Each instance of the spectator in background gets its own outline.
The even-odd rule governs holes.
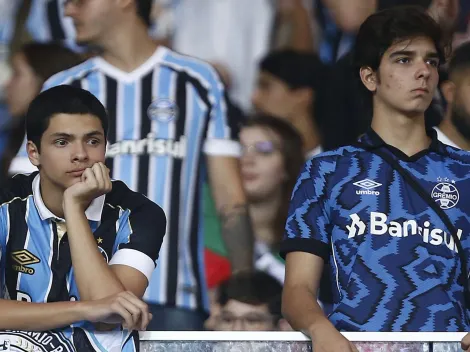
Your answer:
[[[218,292],[218,303],[220,307],[220,312],[215,318],[216,324],[213,330],[222,331],[261,331],[288,330],[288,325],[281,315],[281,303],[282,287],[280,283],[264,272],[242,272],[235,274],[220,285]]]
[[[242,146],[241,169],[244,189],[248,199],[255,238],[255,268],[265,271],[283,283],[284,279],[284,263],[278,255],[287,216],[289,202],[295,182],[304,162],[301,136],[287,121],[268,116],[260,116],[250,119],[242,128],[240,134],[240,141]]]
[[[321,63],[316,55],[287,49],[270,53],[259,63],[259,74],[256,87],[252,97],[253,105],[258,113],[271,115],[289,121],[301,134],[303,142],[303,153],[307,159],[321,152],[322,136],[320,130],[320,112],[319,96],[325,73],[325,68]]]
[[[443,143],[465,150],[470,150],[470,42],[458,48],[454,53],[448,68],[448,79],[441,84],[441,88],[444,97],[447,103],[447,110],[444,119],[436,130],[438,135],[439,140]]]
[[[206,63],[174,52],[155,41],[147,34],[152,0],[113,1],[105,0],[67,1],[65,7],[65,15],[71,16],[75,24],[77,42],[100,48],[100,56],[54,76],[45,83],[44,88],[64,84],[69,84],[87,89],[101,100],[109,112],[110,124],[107,163],[113,178],[122,180],[133,190],[145,194],[163,208],[168,218],[167,235],[162,245],[158,266],[154,272],[144,298],[149,304],[154,318],[149,325],[149,330],[202,330],[208,305],[201,236],[204,232],[204,223],[200,220],[202,183],[208,176],[222,225],[222,233],[234,271],[253,267],[253,240],[248,210],[240,176],[238,159],[240,148],[237,138],[238,126],[231,113],[231,106],[224,87],[214,69]]]
[[[20,149],[25,140],[24,122],[24,118],[30,103],[41,90],[42,86],[46,80],[56,73],[80,64],[84,60],[81,56],[58,44],[54,43],[29,43],[22,46],[12,57],[11,63],[13,72],[7,84],[6,95],[6,100],[9,112],[12,118],[7,128],[3,133],[3,137],[6,141],[5,148],[1,159],[0,176],[2,180],[9,174],[13,174],[19,172],[32,172],[38,170],[30,163],[26,153],[26,148]]]

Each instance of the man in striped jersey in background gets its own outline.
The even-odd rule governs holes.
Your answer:
[[[65,3],[65,14],[73,19],[78,43],[91,45],[101,50],[100,56],[54,76],[45,85],[45,89],[56,85],[67,84],[84,88],[98,97],[108,110],[110,121],[108,137],[107,163],[113,178],[124,181],[130,188],[146,195],[163,208],[168,218],[167,235],[163,243],[158,264],[144,298],[150,305],[154,318],[147,329],[153,330],[202,330],[208,307],[203,259],[203,235],[201,186],[208,175],[216,205],[221,215],[225,243],[228,248],[233,270],[252,267],[252,234],[238,167],[239,144],[236,140],[237,122],[231,119],[231,109],[224,87],[214,69],[206,63],[176,53],[154,42],[147,34],[151,0],[72,0]]]

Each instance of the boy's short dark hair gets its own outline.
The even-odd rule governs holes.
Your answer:
[[[108,118],[106,110],[99,100],[92,94],[86,90],[68,85],[60,85],[44,91],[37,96],[31,103],[27,112],[25,120],[27,139],[33,142],[40,152],[40,144],[43,133],[48,129],[50,119],[55,115],[60,114],[89,114],[97,117],[101,122],[106,137],[108,126]]]
[[[311,88],[316,92],[324,82],[323,78],[326,66],[321,61],[318,56],[312,53],[301,52],[291,49],[275,50],[262,59],[259,65],[260,70],[271,74],[281,80],[292,89],[307,88]]]
[[[354,66],[357,73],[361,67],[367,66],[371,68],[375,71],[379,68],[382,58],[387,49],[398,42],[419,37],[426,37],[431,39],[434,43],[440,59],[440,64],[444,63],[447,55],[450,51],[450,42],[447,42],[439,25],[427,14],[423,8],[415,6],[397,6],[381,11],[369,16],[361,26],[357,35],[354,51]]]
[[[278,320],[281,316],[281,307],[282,285],[276,279],[264,272],[258,271],[253,272],[247,271],[232,275],[229,279],[222,283],[219,288],[218,302],[222,307],[226,305],[229,300],[235,300],[246,304],[258,306],[267,304],[270,313]]]
[[[460,72],[464,70],[470,69],[470,42],[463,44],[456,49],[455,50],[450,60],[448,70],[448,74],[450,78],[456,74],[454,73]]]
[[[147,26],[150,26],[151,18],[151,13],[153,4],[153,0],[136,0],[137,13],[138,15],[144,22]]]

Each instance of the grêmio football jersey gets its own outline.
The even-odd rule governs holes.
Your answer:
[[[7,188],[0,190],[0,292],[2,298],[37,303],[81,300],[75,277],[65,222],[50,212],[42,200],[40,189],[40,177],[37,172],[30,175],[15,175]],[[141,272],[150,280],[165,232],[166,220],[163,210],[141,194],[131,191],[122,181],[113,181],[111,192],[94,200],[85,212],[97,246],[105,261],[111,265],[124,265],[132,267]],[[10,344],[12,350],[36,351],[66,351],[133,352],[139,349],[138,332],[132,333],[119,327],[111,331],[97,332],[94,325],[88,322],[78,322],[67,327],[53,331],[37,333],[17,332],[0,332],[0,352],[2,344]]]
[[[334,304],[329,319],[339,331],[469,331],[469,312],[465,306],[464,291],[460,278],[463,274],[457,248],[450,232],[439,217],[404,179],[401,175],[380,157],[368,150],[375,148],[392,156],[408,173],[412,175],[449,217],[456,228],[467,259],[470,254],[469,230],[470,199],[467,195],[470,188],[470,153],[439,143],[435,131],[429,131],[432,141],[429,148],[409,157],[399,150],[385,143],[372,129],[360,138],[358,146],[349,146],[319,155],[306,163],[294,188],[281,251],[282,256],[295,251],[309,252],[324,259],[333,286]]]

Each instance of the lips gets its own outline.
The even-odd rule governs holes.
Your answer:
[[[413,90],[413,92],[425,93],[429,93],[429,89],[428,89],[424,87],[420,88],[418,88]]]
[[[80,169],[76,169],[68,172],[66,173],[68,174],[75,177],[81,177],[81,176],[86,169],[84,168]]]

